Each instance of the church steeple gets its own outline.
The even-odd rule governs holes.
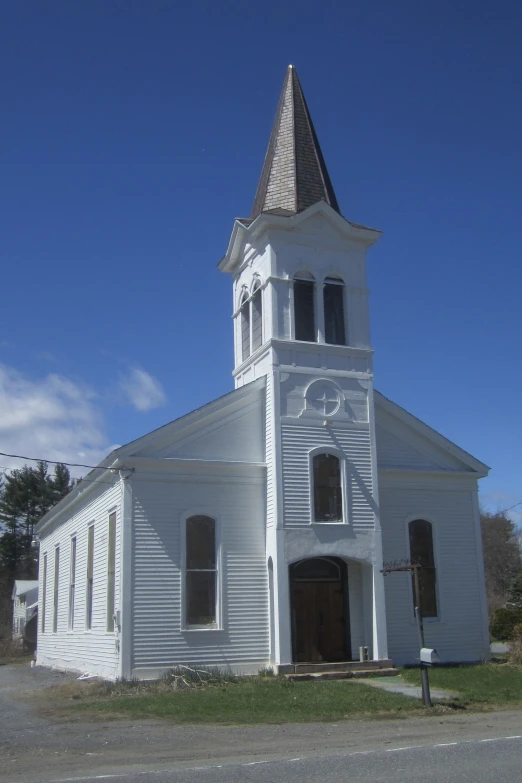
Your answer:
[[[287,71],[253,207],[251,218],[255,218],[264,211],[282,215],[293,215],[322,200],[329,204],[333,209],[340,213],[339,208],[317,137],[295,68],[291,64]]]

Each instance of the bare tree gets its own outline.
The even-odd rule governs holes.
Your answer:
[[[488,607],[490,615],[496,609],[505,605],[509,592],[510,587],[514,579],[522,570],[522,556],[519,531],[515,524],[507,517],[504,511],[493,513],[482,511],[481,516],[481,522]]]

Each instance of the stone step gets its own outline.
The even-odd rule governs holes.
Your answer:
[[[344,670],[326,670],[318,672],[292,673],[284,675],[287,680],[298,681],[308,681],[337,680],[359,678],[393,676],[397,676],[399,673],[398,669],[392,667],[388,668],[379,668],[361,669],[342,671]]]
[[[358,661],[350,661],[334,663],[333,662],[315,663],[297,663],[293,665],[293,671],[288,671],[284,673],[319,673],[325,671],[339,671],[343,672],[362,670],[384,669],[393,667],[393,662],[389,659],[384,659],[380,660]]]

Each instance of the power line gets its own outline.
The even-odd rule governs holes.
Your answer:
[[[94,469],[100,468],[100,466],[95,466],[78,463],[70,463],[62,461],[56,461],[48,459],[36,458],[19,455],[9,454],[0,452],[0,456],[4,456],[12,458],[42,462],[53,464],[62,464],[71,467],[80,467]],[[107,467],[106,470],[112,470],[117,471],[122,470],[126,470],[134,472],[134,468],[128,468],[124,466],[119,467]]]

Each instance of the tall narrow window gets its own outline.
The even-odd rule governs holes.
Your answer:
[[[433,541],[432,527],[431,523],[425,520],[419,519],[409,523],[410,558],[412,563],[422,566],[419,572],[421,607],[423,617],[438,617],[436,586],[436,574]],[[413,583],[414,598],[415,596],[415,588]]]
[[[75,594],[76,568],[76,558],[77,540],[74,536],[71,540],[70,569],[69,594],[69,601],[68,624],[69,629],[73,631],[74,625]]]
[[[116,513],[112,512],[109,516],[108,523],[108,555],[107,578],[107,631],[110,632],[114,631],[115,590],[115,560],[116,538]]]
[[[344,287],[342,281],[335,278],[326,278],[323,290],[325,331],[325,342],[329,344],[341,345],[345,345],[345,325],[343,299],[344,297]]]
[[[94,525],[91,525],[88,529],[87,565],[86,580],[86,627],[88,630],[92,628],[93,610],[93,584],[94,546]]]
[[[186,524],[186,566],[185,609],[186,625],[191,626],[215,626],[217,622],[217,567],[216,544],[216,524],[214,519],[206,516],[194,516],[187,519]]]
[[[242,300],[240,309],[241,329],[242,361],[246,360],[250,354],[250,304],[245,294]]]
[[[54,567],[54,580],[53,603],[53,633],[57,633],[58,619],[58,609],[59,587],[59,567],[60,551],[58,546],[55,550]]]
[[[43,558],[42,577],[42,589],[40,602],[41,620],[41,632],[45,633],[46,607],[47,578],[47,553],[45,553]]]
[[[258,285],[251,299],[252,313],[252,353],[262,345],[262,295],[261,287]]]
[[[294,288],[294,308],[295,340],[315,342],[317,340],[315,318],[315,284],[313,280],[301,279],[295,279],[293,284]]]
[[[343,522],[341,475],[341,462],[335,455],[323,453],[313,457],[313,484],[314,506],[314,522]]]

